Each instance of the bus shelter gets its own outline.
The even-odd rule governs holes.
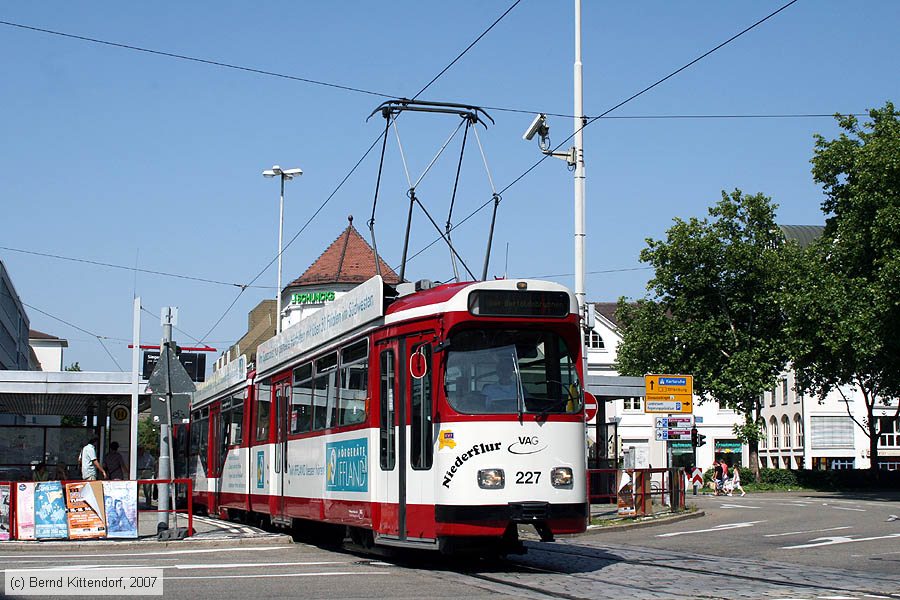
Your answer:
[[[102,440],[98,451],[101,457],[110,442],[117,441],[132,474],[135,469],[137,434],[137,419],[139,406],[149,406],[149,395],[144,393],[145,384],[128,372],[16,371],[2,370],[0,374],[0,480],[9,481],[31,480],[33,466],[41,462],[45,463],[50,474],[73,479],[81,478],[77,462],[80,450],[92,433]]]

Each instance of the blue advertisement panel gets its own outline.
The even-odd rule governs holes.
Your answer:
[[[361,438],[326,444],[326,490],[331,491],[354,492],[366,492],[368,488],[368,439]]]
[[[137,481],[103,481],[107,532],[107,538],[137,538]]]
[[[41,482],[36,485],[34,495],[34,504],[35,538],[40,539],[66,539],[68,535],[67,512],[62,485],[58,480],[50,482]]]

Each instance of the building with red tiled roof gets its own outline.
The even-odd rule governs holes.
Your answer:
[[[353,217],[350,215],[348,226],[313,263],[302,275],[290,283],[282,292],[283,319],[282,328],[287,328],[379,273],[376,267],[374,250],[365,240],[353,225]],[[379,257],[380,274],[387,284],[395,285],[401,282],[399,276]]]

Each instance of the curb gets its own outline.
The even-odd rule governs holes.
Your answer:
[[[649,518],[641,521],[625,522],[607,525],[591,525],[585,533],[579,535],[586,535],[598,533],[605,531],[615,531],[638,528],[674,523],[704,517],[706,513],[702,510],[698,510],[693,512],[676,514],[670,514],[665,516]]]
[[[51,540],[39,541],[6,541],[0,542],[0,552],[7,550],[29,550],[42,552],[78,549],[93,549],[100,548],[108,550],[112,548],[123,549],[141,549],[180,548],[184,549],[201,546],[206,547],[221,547],[287,545],[294,544],[291,535],[281,534],[272,534],[263,536],[243,537],[238,536],[232,537],[198,538],[188,538],[178,541],[158,541],[153,537],[136,540],[125,540],[55,541]]]

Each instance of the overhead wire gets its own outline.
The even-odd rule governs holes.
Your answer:
[[[291,245],[303,232],[354,173],[383,137],[387,135],[387,127],[372,142],[360,158],[313,214],[293,237],[280,249],[278,254],[251,280],[251,284],[255,282]],[[429,88],[471,49],[522,1],[516,0],[513,4],[503,13],[480,35],[471,43],[434,77],[413,96],[413,101]],[[198,343],[202,343],[214,331],[235,305],[246,289],[246,287],[240,290],[232,302]],[[276,292],[281,294],[281,289]]]
[[[757,27],[794,4],[800,0],[792,0],[731,37],[672,72],[618,103],[597,116],[590,118],[584,117],[582,126],[579,131],[649,91],[678,74]],[[576,136],[576,132],[572,134],[547,153],[498,192],[501,195],[515,185],[567,143]],[[454,226],[453,229],[458,228],[494,201],[493,197],[482,204]],[[440,241],[442,238],[437,238],[411,256],[408,260],[415,258]]]

